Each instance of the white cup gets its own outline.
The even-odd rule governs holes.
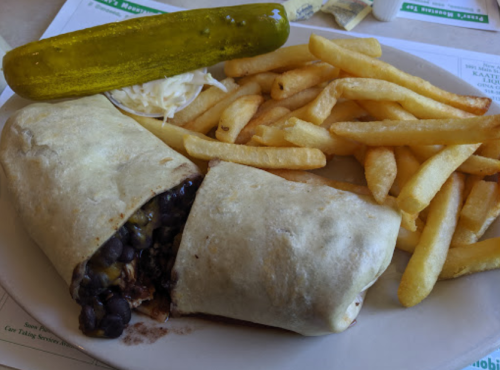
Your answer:
[[[403,0],[373,0],[373,14],[378,20],[387,22],[393,20],[397,15],[402,5]]]

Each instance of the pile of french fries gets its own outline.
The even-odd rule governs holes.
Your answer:
[[[399,286],[398,295],[402,305],[409,307],[417,304],[430,294],[438,279],[447,279],[500,267],[500,237],[478,242],[487,229],[500,213],[500,188],[495,176],[500,172],[500,115],[485,116],[491,102],[489,98],[459,95],[445,91],[420,78],[408,74],[378,59],[382,54],[380,45],[376,39],[347,39],[331,40],[312,34],[308,45],[285,47],[268,54],[225,62],[225,85],[227,93],[215,87],[207,88],[188,106],[167,123],[152,119],[132,115],[137,121],[173,148],[191,158],[205,169],[207,161],[215,158],[261,168],[291,181],[323,185],[372,197],[380,204],[390,204],[401,209],[402,221],[397,247],[412,254]],[[366,186],[331,180],[303,170],[323,168],[334,155],[355,157],[365,169]]]

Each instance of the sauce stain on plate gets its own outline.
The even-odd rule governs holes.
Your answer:
[[[126,345],[130,346],[135,345],[146,344],[150,344],[155,343],[159,339],[171,333],[179,335],[190,334],[194,330],[188,326],[168,328],[166,327],[148,324],[142,322],[138,322],[132,325],[131,325],[126,328],[124,337],[122,338],[122,342]]]

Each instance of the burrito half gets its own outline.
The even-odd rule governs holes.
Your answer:
[[[0,148],[0,158],[17,211],[29,234],[44,251],[65,281],[69,284],[72,297],[81,305],[80,328],[88,335],[104,337],[118,337],[130,319],[131,308],[138,308],[163,320],[169,311],[168,289],[176,239],[184,224],[201,179],[198,168],[184,157],[171,149],[129,117],[123,116],[102,94],[55,104],[40,103],[31,105],[15,113],[7,122],[2,133]]]
[[[369,198],[328,187],[291,182],[261,170],[227,162],[219,162],[212,165],[199,190],[187,222],[172,273],[172,312],[178,314],[194,314],[199,313],[222,316],[286,329],[310,336],[321,335],[345,330],[353,321],[361,308],[364,293],[386,269],[392,257],[401,219],[399,211],[387,206],[380,206]]]

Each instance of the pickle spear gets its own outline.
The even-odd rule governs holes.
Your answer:
[[[210,66],[229,59],[254,56],[275,50],[285,43],[289,34],[289,25],[284,7],[276,3],[265,3],[226,7],[191,10],[132,19],[85,29],[30,43],[10,51],[3,57],[3,69],[7,83],[20,96],[34,100],[44,100],[89,95],[179,74],[200,68]]]

